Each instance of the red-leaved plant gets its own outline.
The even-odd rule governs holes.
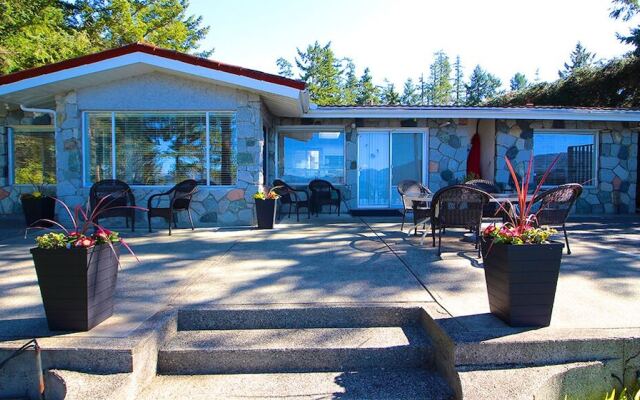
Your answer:
[[[115,254],[114,243],[120,243],[139,261],[137,257],[128,244],[117,233],[106,228],[96,222],[103,212],[115,209],[135,209],[147,212],[146,208],[135,206],[110,206],[116,198],[113,193],[101,198],[92,211],[79,205],[75,206],[73,212],[66,203],[59,199],[52,197],[66,212],[71,220],[72,228],[68,228],[56,221],[48,219],[40,219],[29,226],[25,232],[25,238],[31,229],[43,229],[52,231],[35,238],[37,247],[45,249],[68,249],[81,247],[88,248],[98,245],[107,244]],[[38,225],[46,222],[58,228],[62,231],[57,233],[54,228]]]
[[[533,202],[543,186],[548,176],[558,160],[560,156],[555,157],[539,181],[534,190],[530,200],[527,200],[533,168],[533,153],[529,161],[526,172],[522,180],[519,180],[514,168],[509,159],[505,156],[505,161],[511,175],[516,190],[517,198],[517,203],[516,207],[511,201],[506,201],[502,204],[498,202],[499,206],[498,212],[502,211],[510,220],[498,227],[495,223],[485,228],[483,232],[483,238],[492,240],[492,244],[504,243],[509,244],[545,243],[551,235],[557,232],[553,229],[536,227],[537,217],[537,213],[532,212]]]

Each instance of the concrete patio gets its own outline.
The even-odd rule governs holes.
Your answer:
[[[456,342],[520,341],[528,342],[622,338],[632,339],[639,350],[640,314],[637,309],[640,299],[640,253],[636,247],[640,236],[640,219],[634,217],[576,220],[569,225],[573,255],[564,255],[551,327],[533,330],[510,328],[489,314],[482,265],[471,244],[461,241],[462,232],[449,232],[443,244],[444,252],[440,260],[427,240],[421,247],[419,238],[400,233],[398,218],[322,217],[296,223],[286,219],[273,231],[233,228],[201,228],[194,231],[180,229],[169,238],[164,230],[154,233],[121,231],[141,259],[138,264],[129,254],[122,257],[123,265],[119,273],[115,315],[90,332],[66,334],[48,331],[30,253],[32,238],[10,237],[16,228],[4,226],[0,245],[0,350],[14,348],[28,339],[39,336],[43,348],[68,348],[86,345],[126,348],[145,321],[157,313],[174,307],[251,306],[289,305],[299,307],[323,305],[381,305],[420,304]]]

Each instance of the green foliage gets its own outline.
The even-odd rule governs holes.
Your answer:
[[[68,243],[67,236],[63,233],[50,232],[46,234],[36,237],[36,243],[38,248],[45,249],[57,249],[66,248]]]
[[[510,89],[513,91],[517,91],[525,89],[529,84],[527,79],[525,75],[519,72],[518,72],[511,78],[510,83]]]
[[[621,19],[624,21],[628,21],[640,12],[640,4],[639,0],[613,0],[613,7],[610,16],[615,19]],[[636,48],[631,54],[637,57],[640,57],[640,26],[632,28],[627,36],[617,33],[617,38],[623,43],[632,45]]]
[[[379,104],[379,88],[373,83],[373,79],[370,73],[369,68],[365,68],[363,75],[359,79],[356,101],[356,105],[372,105]]]
[[[560,78],[566,78],[572,74],[575,71],[582,68],[588,68],[593,66],[596,55],[590,52],[579,42],[577,42],[576,46],[570,55],[570,59],[569,63],[564,63],[564,69],[558,72]]]
[[[401,100],[400,94],[395,90],[395,85],[387,80],[385,78],[385,84],[382,89],[380,96],[381,103],[389,105],[396,105],[400,104]]]
[[[278,69],[278,74],[284,77],[289,78],[293,78],[294,73],[293,75],[292,65],[289,61],[282,57],[279,57],[276,61],[276,65]]]
[[[311,101],[319,105],[331,105],[340,104],[341,98],[341,64],[337,59],[331,47],[331,41],[322,46],[318,41],[308,46],[305,51],[297,49],[296,65],[300,72],[300,78],[306,82]]]
[[[459,106],[465,104],[465,94],[466,96],[465,88],[463,70],[461,63],[460,56],[458,55],[454,64],[453,89],[453,95],[452,93],[453,100],[453,104]]]
[[[408,78],[405,82],[403,88],[403,92],[400,100],[401,104],[406,105],[418,105],[420,102],[420,96],[418,91],[418,87],[414,84],[412,79]]]
[[[602,66],[598,67],[578,69],[566,79],[560,79],[551,83],[541,83],[535,84],[522,91],[508,93],[488,102],[489,105],[500,106],[525,105],[531,103],[538,105],[584,106],[603,107],[640,107],[640,57],[628,57],[621,59],[614,59]]]
[[[466,105],[475,106],[482,104],[484,101],[492,98],[498,94],[498,90],[501,85],[500,79],[485,70],[478,65],[474,69],[471,76],[469,82],[466,86]]]
[[[442,49],[434,53],[434,61],[430,67],[430,71],[428,91],[428,95],[429,103],[435,105],[447,105],[452,103],[452,93],[453,87],[451,81],[451,73],[452,71],[448,56]]]
[[[33,67],[51,63],[139,41],[144,41],[162,47],[184,52],[191,52],[198,48],[198,42],[206,36],[210,27],[202,26],[202,17],[189,16],[185,13],[188,6],[188,0],[80,0],[73,2],[67,2],[60,0],[0,0],[0,75]],[[204,56],[210,55],[212,51],[206,51],[197,54]]]
[[[347,105],[351,105],[355,104],[358,92],[358,87],[359,83],[356,74],[356,67],[354,63],[351,59],[347,58],[345,60],[346,66],[344,70],[344,75],[342,87],[342,95],[341,104]]]

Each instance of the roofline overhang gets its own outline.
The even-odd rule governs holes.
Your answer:
[[[324,119],[335,118],[363,118],[372,119],[389,118],[412,119],[420,118],[445,119],[521,119],[544,120],[574,120],[630,122],[640,122],[640,110],[610,109],[566,108],[540,108],[480,107],[437,107],[421,108],[403,107],[395,108],[373,107],[317,107],[309,110],[303,117],[308,118]]]

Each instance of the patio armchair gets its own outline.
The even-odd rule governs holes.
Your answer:
[[[130,207],[136,207],[135,198],[129,185],[122,181],[113,179],[107,179],[95,183],[91,186],[89,196],[90,207],[92,212],[100,212],[94,222],[99,225],[99,219],[103,218],[120,217],[124,217],[126,226],[129,227],[129,220],[131,220],[131,230],[135,232],[135,209]]]
[[[475,179],[473,180],[469,180],[463,184],[468,185],[485,192],[489,194],[497,194],[502,192],[494,182],[482,179]],[[483,218],[503,218],[504,211],[500,212],[497,212],[499,207],[498,203],[494,202],[489,202],[484,206],[483,213]]]
[[[172,235],[172,225],[177,228],[175,216],[176,212],[186,211],[188,215],[192,230],[194,230],[194,226],[190,208],[193,195],[197,192],[197,181],[191,179],[180,182],[168,191],[150,196],[147,203],[148,215],[148,226],[149,232],[152,232],[151,225],[151,217],[164,217],[169,223],[169,235]],[[168,206],[159,206],[163,199],[164,196],[168,202]],[[157,199],[156,204],[153,204],[155,198]]]
[[[288,205],[288,217],[291,217],[292,208],[295,206],[296,216],[297,221],[299,221],[299,208],[307,208],[308,219],[311,214],[310,208],[309,193],[303,189],[295,189],[282,180],[278,179],[273,181],[273,191],[280,196],[279,199],[279,209],[286,204]]]
[[[325,180],[315,179],[310,182],[308,186],[311,193],[311,197],[310,199],[313,213],[314,211],[317,217],[323,205],[329,205],[329,211],[331,214],[331,206],[336,206],[338,216],[340,216],[341,198],[341,194],[340,190],[336,188],[329,182]]]
[[[443,231],[447,228],[460,228],[471,229],[475,234],[475,247],[478,251],[478,258],[480,255],[480,250],[479,241],[483,209],[489,200],[488,194],[483,191],[467,185],[453,185],[442,188],[434,194],[431,204],[431,219],[430,217],[433,246],[435,248],[435,233],[438,229],[438,256],[441,256],[441,239]],[[426,234],[426,230],[423,237],[423,239]]]
[[[407,195],[414,194],[423,194],[421,195],[431,194],[431,191],[420,183],[414,180],[403,180],[398,183],[397,190],[401,198],[403,206],[402,212],[403,212],[401,228],[401,233],[403,230],[407,213],[411,212],[413,214],[414,226],[417,235],[417,226],[419,222],[428,218],[430,213],[430,209],[426,202],[415,202],[407,198]]]
[[[565,225],[571,209],[583,190],[582,185],[575,183],[571,183],[558,186],[548,190],[536,196],[533,200],[532,211],[536,216],[534,223],[538,226],[544,225],[562,227],[567,248],[567,254],[571,254],[566,227]]]

